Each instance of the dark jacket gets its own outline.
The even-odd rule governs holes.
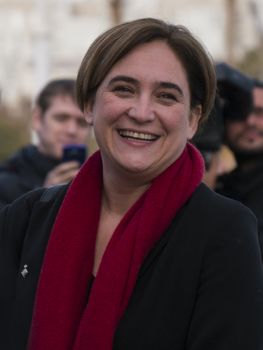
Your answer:
[[[28,145],[17,152],[7,160],[0,164],[0,207],[10,203],[15,199],[27,192],[31,190],[42,186],[46,177],[47,173],[60,163],[58,160],[46,156],[39,152],[37,148],[32,145]]]
[[[251,209],[256,216],[258,221],[258,225],[259,237],[262,255],[262,261],[263,259],[263,163],[262,158],[257,167],[246,172],[243,171],[238,167],[230,173],[223,176],[219,178],[217,187],[216,191],[219,193],[231,198],[238,200]]]
[[[263,350],[263,273],[254,215],[242,204],[218,195],[202,184],[197,189],[191,198],[178,214],[160,240],[146,258],[141,268],[138,279],[127,309],[122,318],[116,331],[113,350]],[[0,348],[7,350],[25,350],[32,314],[35,291],[45,249],[54,220],[66,190],[66,186],[61,186],[54,195],[43,195],[43,190],[36,190],[3,209],[0,215]],[[24,279],[21,273],[26,264],[29,272]]]

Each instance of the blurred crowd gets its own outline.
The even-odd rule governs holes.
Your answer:
[[[10,203],[17,198],[31,190],[41,187],[50,187],[59,184],[69,182],[75,176],[86,157],[86,152],[89,130],[90,129],[85,120],[82,112],[77,105],[75,97],[75,79],[56,79],[47,83],[39,93],[34,104],[31,121],[32,128],[37,138],[36,144],[30,144],[26,145],[13,154],[0,165],[0,208]]]
[[[253,77],[246,75],[239,70],[225,63],[218,63],[216,66],[217,80],[217,94],[214,107],[208,120],[204,125],[200,132],[194,137],[193,141],[201,152],[205,160],[206,172],[204,178],[205,183],[219,193],[229,197],[240,201],[251,209],[257,217],[258,221],[259,235],[261,247],[263,250],[263,153],[263,82]]]

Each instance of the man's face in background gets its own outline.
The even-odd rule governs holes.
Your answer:
[[[253,87],[253,109],[245,120],[236,120],[226,119],[225,128],[225,136],[228,143],[231,149],[235,152],[247,154],[254,154],[263,153],[263,88],[259,87]]]
[[[54,158],[61,158],[63,146],[70,144],[83,144],[87,143],[87,140],[89,128],[85,120],[82,112],[70,96],[65,96],[59,95],[52,98],[49,108],[43,113],[37,107],[33,114],[33,128],[37,135],[38,139],[37,147],[41,153]]]

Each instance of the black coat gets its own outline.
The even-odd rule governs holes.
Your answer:
[[[258,225],[259,237],[262,255],[262,261],[263,259],[263,161],[262,156],[258,162],[257,166],[254,168],[245,172],[239,167],[238,167],[231,172],[222,176],[218,179],[218,183],[216,191],[221,194],[239,201],[251,209],[256,216],[258,221]]]
[[[116,331],[113,350],[263,350],[263,272],[254,215],[243,205],[214,193],[204,185],[200,185],[186,205],[180,211],[160,240],[146,258],[141,268],[135,288],[126,311],[123,316]],[[43,190],[37,190],[16,201],[9,207],[4,208],[0,215],[0,278],[1,282],[0,295],[0,348],[6,350],[25,350],[32,314],[35,291],[44,252],[55,217],[65,193],[66,188],[61,186],[55,195],[42,197]],[[24,279],[21,273],[25,264],[29,272]]]
[[[28,145],[18,151],[8,159],[0,164],[0,208],[7,204],[11,203],[15,199],[29,191],[42,186],[46,177],[48,172],[58,165],[60,161],[56,159],[48,157],[38,151],[37,147],[32,145]]]

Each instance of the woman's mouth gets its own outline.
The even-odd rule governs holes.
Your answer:
[[[142,141],[151,142],[156,140],[160,137],[159,136],[151,133],[142,132],[129,130],[119,129],[118,132],[121,137],[126,138],[130,140]]]

